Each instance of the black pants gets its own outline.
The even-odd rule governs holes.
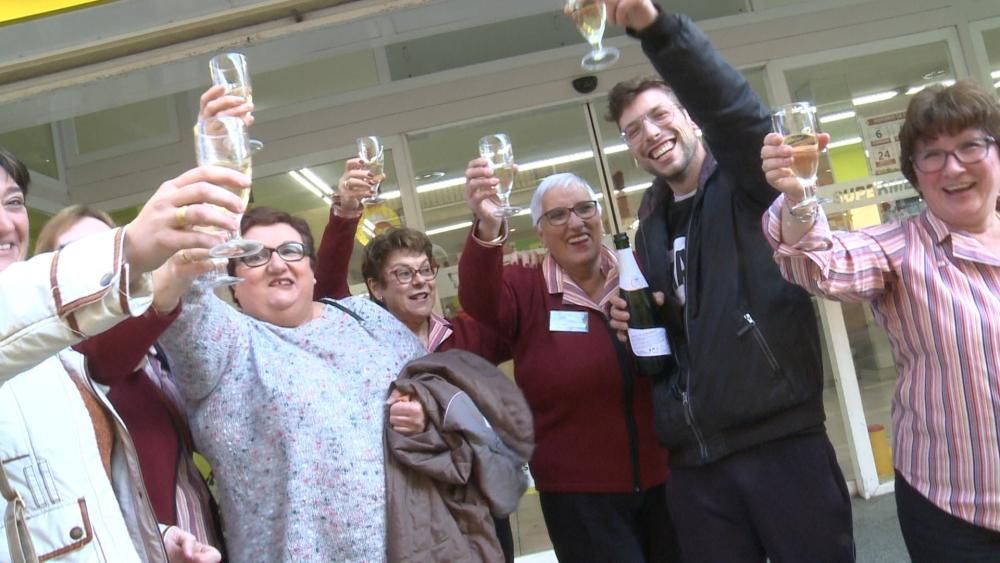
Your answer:
[[[562,563],[641,563],[645,562],[670,563],[679,561],[675,534],[666,506],[663,485],[639,493],[623,494],[582,493],[539,493],[543,516],[558,560]]]
[[[793,563],[852,562],[855,558],[850,498],[832,446],[824,432],[816,432],[774,441],[740,452],[707,466],[672,468],[667,485],[667,502],[675,523],[684,563],[735,563],[752,562]]]
[[[910,485],[897,470],[895,477],[895,494],[898,518],[903,537],[913,563],[973,563],[1000,562],[1000,532],[977,526],[952,515],[939,508]]]
[[[494,518],[496,534],[502,549],[505,563],[514,563],[514,545],[512,532],[509,517]]]

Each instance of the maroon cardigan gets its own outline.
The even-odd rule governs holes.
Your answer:
[[[502,267],[502,247],[484,247],[469,236],[459,263],[459,295],[462,306],[471,316],[491,326],[512,344],[516,381],[524,393],[533,413],[536,446],[530,465],[537,489],[544,492],[599,493],[626,493],[659,485],[667,479],[667,456],[654,437],[651,383],[643,378],[622,377],[615,337],[602,314],[594,309],[563,303],[562,294],[549,294],[542,268]],[[588,333],[550,332],[548,312],[560,310],[585,311],[588,316]],[[630,422],[625,403],[626,380],[634,387]],[[631,447],[637,448],[638,484],[634,481]],[[636,439],[630,440],[629,423],[634,422]]]
[[[350,259],[352,254],[354,237],[360,217],[343,217],[335,214],[331,206],[330,218],[323,234],[321,244],[317,253],[318,263],[314,293],[314,299],[318,300],[326,297],[340,299],[351,296],[347,280]],[[495,332],[467,315],[460,314],[448,320],[452,334],[434,349],[427,352],[441,352],[453,349],[465,350],[476,354],[496,365],[512,358],[510,348],[506,341]]]
[[[105,332],[89,338],[73,347],[85,356],[88,373],[95,382],[111,387],[107,397],[128,429],[134,443],[148,495],[158,522],[174,526],[177,521],[175,495],[180,439],[171,414],[157,387],[143,371],[136,369],[156,340],[177,317],[180,311],[180,307],[168,315],[158,315],[151,308],[141,316],[127,319]]]

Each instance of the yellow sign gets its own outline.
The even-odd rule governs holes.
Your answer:
[[[0,24],[9,23],[31,18],[50,15],[58,12],[95,5],[110,0],[0,0]]]
[[[391,208],[382,202],[378,204],[365,206],[361,220],[359,223],[355,238],[363,246],[367,246],[371,239],[380,234],[393,227],[402,227],[401,222],[397,213]]]

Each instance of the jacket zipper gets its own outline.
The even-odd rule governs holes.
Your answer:
[[[687,369],[685,371],[685,388],[682,394],[682,399],[686,422],[692,430],[699,448],[700,454],[703,460],[707,460],[709,456],[707,445],[695,419],[690,402],[691,376],[691,363],[689,358]],[[686,233],[686,248],[691,249],[691,229],[695,216],[694,211],[704,197],[704,192],[695,195],[698,199],[692,207],[692,212],[688,222]],[[685,335],[689,348],[691,345],[689,316],[690,310],[689,303],[685,301],[683,313]],[[689,253],[688,267],[684,271],[686,294],[690,296],[695,294],[689,280],[690,266],[691,262]]]
[[[742,337],[747,331],[751,332],[758,346],[764,355],[771,368],[774,373],[780,372],[780,365],[777,360],[763,335],[751,314],[748,312],[742,316],[746,324],[736,334]]]

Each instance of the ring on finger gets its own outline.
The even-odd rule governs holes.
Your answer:
[[[180,206],[175,209],[175,224],[178,229],[185,229],[188,225],[186,217],[187,210],[187,206]]]

